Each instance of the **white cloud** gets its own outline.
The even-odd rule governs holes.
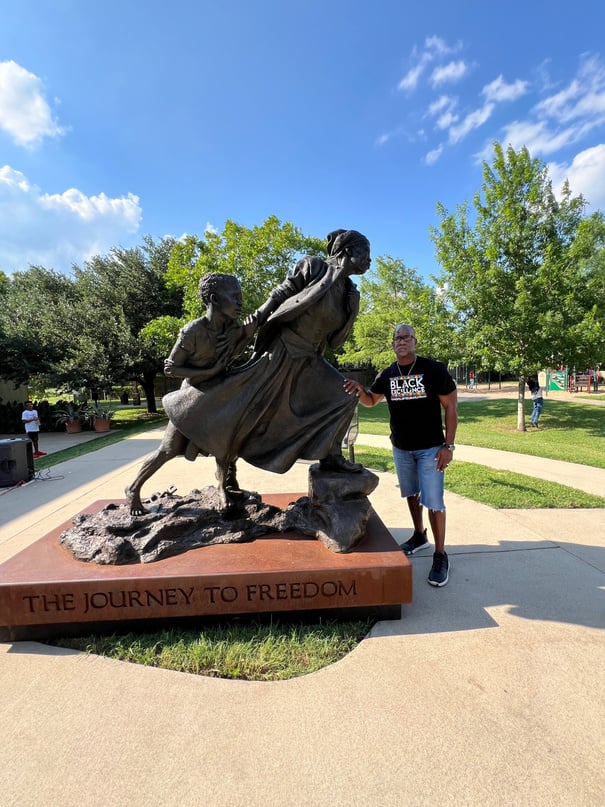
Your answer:
[[[426,166],[432,166],[440,159],[446,148],[462,141],[473,131],[485,126],[489,140],[481,151],[474,155],[477,161],[493,159],[493,141],[498,140],[506,147],[510,145],[517,151],[526,146],[532,157],[547,157],[553,160],[548,166],[554,187],[558,193],[566,177],[574,194],[582,194],[594,209],[605,209],[605,143],[594,144],[596,131],[601,141],[605,118],[605,64],[598,54],[585,54],[580,57],[577,73],[565,83],[554,84],[549,75],[550,62],[543,62],[532,71],[531,82],[521,78],[508,82],[502,74],[482,86],[479,102],[463,111],[459,98],[436,92],[425,108],[424,117],[432,120],[432,134],[442,140],[444,132],[448,138],[424,154],[423,161]],[[419,89],[420,81],[435,88],[448,81],[459,81],[468,74],[470,62],[452,59],[451,54],[461,46],[451,47],[438,36],[426,39],[423,49],[413,52],[408,72],[399,87],[408,90]],[[517,103],[513,118],[497,128],[485,125],[494,120],[496,111],[500,116],[503,105],[516,103],[522,98],[525,109]],[[565,161],[556,161],[555,157],[565,148]],[[570,146],[579,153],[569,162]],[[533,106],[526,100],[531,93],[535,93]]]
[[[506,83],[501,74],[498,78],[483,87],[482,92],[487,101],[498,103],[508,101],[513,101],[527,93],[529,85],[527,81],[517,80],[511,84]]]
[[[436,101],[429,105],[427,114],[430,116],[437,116],[436,127],[442,130],[450,128],[460,117],[453,111],[457,104],[457,98],[446,95],[441,95]]]
[[[442,66],[436,67],[431,74],[430,82],[434,88],[444,83],[458,81],[467,74],[468,68],[465,62],[461,61],[454,61]]]
[[[567,87],[555,94],[545,99],[534,107],[535,114],[547,117],[551,117],[558,120],[569,119],[568,109],[573,106],[581,93],[581,88],[580,84],[577,80],[573,80]]]
[[[485,104],[469,113],[458,123],[459,115],[442,116],[437,123],[439,129],[449,129],[449,142],[453,144],[458,142],[467,136],[472,131],[482,126],[489,120],[498,104],[513,101],[525,94],[528,90],[528,82],[518,80],[512,83],[506,83],[501,75],[494,80],[484,86],[481,92],[486,98]]]
[[[0,62],[0,126],[18,145],[32,147],[40,143],[43,138],[61,136],[65,131],[54,118],[51,109],[44,96],[43,87],[40,79],[13,61]]]
[[[438,119],[436,123],[437,127],[442,130],[448,129],[454,125],[458,120],[459,116],[455,114],[450,111],[448,111],[441,115]]]
[[[430,53],[433,58],[439,56],[446,56],[454,53],[458,51],[462,48],[462,44],[460,41],[452,46],[448,45],[442,38],[436,35],[425,38],[425,44],[426,52]]]
[[[449,46],[441,37],[435,36],[430,36],[425,39],[425,44],[424,49],[420,51],[414,46],[411,57],[412,66],[400,81],[398,85],[398,89],[408,92],[414,91],[418,85],[420,80],[428,65],[434,61],[447,56],[459,50],[463,45],[459,42],[453,46]],[[443,69],[447,70],[447,66]]]
[[[443,145],[440,145],[435,149],[428,152],[425,156],[424,161],[426,165],[432,165],[438,160],[441,155],[443,151]]]
[[[69,271],[73,263],[80,263],[96,254],[103,254],[126,237],[137,232],[143,215],[138,197],[130,193],[123,197],[111,198],[103,193],[93,196],[87,196],[79,190],[72,188],[58,194],[43,193],[20,172],[7,165],[0,167],[0,269],[8,273],[27,268],[31,263],[62,271]]]
[[[601,118],[605,111],[605,67],[600,59],[596,56],[588,54],[582,57],[577,76],[564,89],[540,102],[534,109],[535,115],[551,118],[558,122],[567,123],[578,118],[594,117]]]
[[[398,89],[406,91],[413,91],[416,87],[425,68],[425,64],[419,64],[409,70],[401,80],[398,85]]]
[[[442,95],[435,101],[429,105],[428,112],[429,115],[436,115],[445,109],[448,109],[455,103],[451,97],[446,95]]]
[[[492,113],[495,105],[491,103],[486,103],[482,107],[477,109],[470,113],[462,120],[460,124],[452,126],[449,131],[449,137],[450,143],[454,143],[458,142],[462,139],[471,131],[483,125],[488,120]]]
[[[549,58],[542,61],[533,71],[535,77],[534,80],[541,92],[546,92],[551,90],[557,85],[551,78],[549,68],[552,60]]]
[[[560,194],[562,185],[567,178],[573,195],[583,195],[591,208],[605,210],[605,144],[600,144],[577,153],[570,164],[558,163],[549,163],[547,167],[556,195]]]
[[[211,223],[207,221],[204,231],[206,233],[217,234],[218,232],[218,228]]]
[[[502,134],[498,139],[516,149],[526,146],[533,156],[552,155],[565,146],[578,142],[589,135],[595,129],[605,124],[605,68],[600,60],[593,56],[583,56],[577,75],[562,89],[539,102],[528,113],[527,120],[515,120],[503,127]]]
[[[580,127],[569,127],[565,129],[554,131],[550,130],[545,121],[514,121],[503,128],[503,134],[500,139],[506,146],[511,145],[516,151],[525,146],[532,156],[552,154],[564,147],[577,140],[580,134]]]

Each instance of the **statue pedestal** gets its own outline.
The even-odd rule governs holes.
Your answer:
[[[294,533],[267,535],[248,543],[208,546],[152,563],[121,566],[102,566],[75,560],[57,539],[72,523],[64,524],[0,565],[0,641],[48,638],[105,631],[148,629],[191,620],[262,614],[318,614],[352,618],[370,614],[383,619],[400,617],[400,606],[412,600],[412,570],[409,562],[378,516],[372,511],[363,540],[348,554],[334,554],[319,541]],[[282,508],[301,494],[264,495],[262,500]],[[109,502],[97,501],[83,512],[96,513]]]

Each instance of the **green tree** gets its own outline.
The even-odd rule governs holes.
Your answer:
[[[27,382],[33,374],[40,373],[46,366],[44,356],[41,352],[39,343],[23,336],[9,336],[5,334],[0,324],[0,379],[13,381],[18,386]]]
[[[96,256],[86,262],[84,268],[74,267],[74,274],[83,310],[81,316],[86,326],[86,337],[83,341],[86,357],[92,357],[93,350],[98,349],[97,366],[99,372],[91,376],[91,383],[102,387],[111,382],[136,381],[143,388],[149,413],[156,411],[154,380],[163,368],[163,361],[167,354],[156,340],[148,338],[147,329],[150,323],[163,317],[179,318],[182,312],[181,294],[178,289],[167,287],[166,280],[169,259],[175,240],[167,237],[157,242],[147,236],[141,247],[125,249],[115,247],[106,256]]]
[[[605,364],[605,218],[601,212],[596,212],[580,222],[575,240],[571,248],[571,260],[576,265],[578,270],[574,277],[577,283],[574,292],[582,301],[582,306],[586,313],[585,317],[572,326],[570,335],[575,349],[570,352],[570,362],[578,367],[599,368]]]
[[[386,256],[377,258],[371,272],[361,277],[359,283],[361,297],[360,312],[355,324],[352,338],[338,357],[342,363],[371,365],[376,370],[389,365],[395,360],[390,339],[397,324],[405,323],[414,326],[422,353],[446,362],[456,358],[453,352],[453,331],[449,318],[444,290],[435,283],[431,285],[424,282],[415,270],[407,267],[403,260]]]
[[[77,299],[77,292],[72,280],[54,271],[37,266],[30,266],[28,270],[16,273],[3,285],[0,310],[0,329],[3,335],[5,359],[7,366],[1,375],[23,384],[35,375],[43,379],[42,386],[60,384],[64,379],[63,372],[68,365],[70,352],[78,335],[78,322],[74,315],[74,305]]]
[[[243,315],[251,313],[264,302],[273,288],[284,279],[287,272],[302,255],[313,254],[318,255],[325,254],[325,242],[317,238],[306,236],[290,222],[283,223],[275,216],[270,216],[262,225],[249,228],[232,221],[227,221],[221,233],[206,232],[204,240],[192,235],[175,244],[170,257],[167,279],[170,288],[182,289],[186,319],[198,317],[204,312],[198,294],[199,278],[211,272],[217,272],[235,275],[241,282],[244,308]]]
[[[568,185],[564,187],[560,201],[555,198],[545,165],[539,160],[531,158],[526,147],[519,151],[496,144],[493,164],[483,163],[483,188],[474,197],[475,216],[471,223],[467,203],[462,204],[452,215],[439,203],[440,226],[431,230],[442,272],[439,283],[447,286],[452,313],[460,329],[467,357],[476,358],[482,368],[514,373],[519,381],[517,429],[525,430],[524,407],[525,378],[543,367],[565,364],[576,350],[572,331],[589,327],[591,317],[579,292],[579,271],[572,250],[585,204],[582,197],[572,197]]]

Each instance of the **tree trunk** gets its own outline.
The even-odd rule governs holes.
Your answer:
[[[141,385],[145,394],[147,409],[147,413],[157,413],[155,394],[154,382],[156,374],[154,370],[143,374],[142,382]]]
[[[518,389],[517,414],[517,431],[526,431],[525,418],[524,393],[525,393],[525,380],[522,376],[519,380]]]

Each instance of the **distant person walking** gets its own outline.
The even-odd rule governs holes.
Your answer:
[[[22,422],[24,423],[25,431],[30,440],[32,441],[34,450],[33,455],[34,458],[38,458],[46,455],[46,452],[39,451],[39,418],[37,410],[35,409],[32,401],[28,400],[25,403],[25,408],[22,414]]]
[[[533,401],[533,408],[530,420],[532,426],[537,429],[539,429],[538,422],[543,409],[544,401],[542,391],[537,376],[530,376],[527,380],[528,387]]]
[[[363,406],[372,407],[386,398],[390,414],[391,442],[401,497],[406,498],[414,527],[413,536],[401,546],[405,555],[412,555],[429,545],[423,519],[423,507],[427,507],[429,520],[435,543],[432,566],[427,583],[440,588],[448,583],[450,564],[445,548],[446,520],[444,497],[444,472],[453,459],[454,443],[457,425],[457,392],[456,385],[444,364],[417,355],[415,331],[410,325],[402,324],[395,327],[392,344],[397,361],[378,374],[368,392],[359,382],[347,379],[343,386],[350,395],[355,394]]]

